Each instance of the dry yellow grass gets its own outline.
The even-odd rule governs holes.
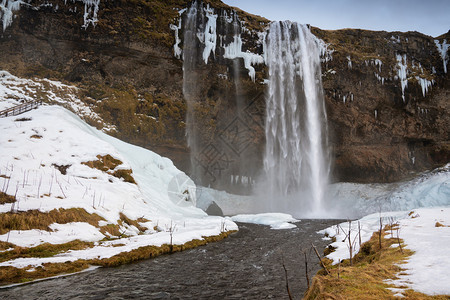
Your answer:
[[[144,218],[140,218],[136,220],[132,220],[127,217],[121,212],[119,215],[121,221],[131,226],[135,226],[140,232],[144,232],[149,228],[144,227],[139,224],[139,222],[146,222],[150,221]]]
[[[0,250],[6,250],[12,248],[16,247],[15,246],[14,244],[8,242],[2,241],[0,241]]]
[[[66,243],[62,244],[54,244],[46,243],[33,247],[29,248],[16,246],[12,245],[14,249],[4,252],[0,252],[0,262],[2,262],[18,258],[39,257],[50,257],[62,252],[65,252],[69,250],[81,250],[95,246],[94,243],[77,240]]]
[[[95,214],[89,214],[84,209],[78,208],[72,208],[70,209],[55,209],[47,213],[44,213],[37,210],[33,210],[21,212],[9,212],[0,214],[0,234],[4,234],[11,230],[25,230],[36,229],[49,230],[49,225],[53,223],[65,224],[72,222],[86,222],[94,226],[98,227],[98,221],[102,220],[104,219]]]
[[[11,267],[0,267],[0,285],[5,285],[15,283],[21,283],[31,281],[38,279],[50,277],[63,274],[67,274],[81,271],[89,267],[89,265],[86,261],[80,260],[79,261],[53,264],[48,263],[34,269],[28,268],[22,269]]]
[[[398,244],[398,240],[392,238],[386,239],[383,231],[382,238],[382,248],[379,247],[378,233],[374,233],[371,239],[362,245],[361,250],[355,257],[353,261],[353,266],[350,266],[349,260],[345,260],[340,265],[331,265],[331,260],[325,259],[327,267],[331,274],[326,276],[323,269],[316,275],[310,288],[305,295],[304,299],[378,299],[394,299],[393,293],[386,288],[393,287],[383,281],[387,279],[395,279],[397,274],[403,270],[397,265],[400,264],[409,256],[414,253],[402,246],[403,252],[397,247],[393,247]],[[450,299],[450,296],[429,296],[410,290],[406,290],[403,294],[409,299]],[[385,231],[390,230],[387,226]]]
[[[111,156],[112,155],[106,154],[108,155],[100,156],[102,155],[97,155],[98,160],[90,161],[86,162],[82,162],[82,164],[89,166],[90,168],[94,168],[105,172],[111,170],[115,169],[118,166],[122,164],[122,161],[118,160]]]
[[[108,154],[103,156],[97,154],[97,160],[85,162],[81,163],[90,167],[90,168],[94,168],[104,172],[106,172],[118,178],[122,178],[126,182],[132,183],[136,184],[136,183],[132,175],[132,170],[128,169],[122,169],[113,171],[116,167],[122,164],[123,162],[115,158]]]
[[[11,203],[17,202],[16,201],[16,200],[14,196],[11,196],[3,192],[0,192],[0,204]]]

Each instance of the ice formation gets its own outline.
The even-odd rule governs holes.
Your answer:
[[[183,9],[179,11],[179,16],[178,25],[170,24],[170,29],[173,30],[174,30],[175,39],[175,43],[173,47],[174,51],[174,56],[179,59],[181,59],[182,51],[180,47],[181,40],[179,36],[179,30],[181,30],[182,24],[182,15],[186,10],[187,9]]]
[[[21,0],[1,0],[0,5],[0,20],[3,24],[3,32],[11,25],[13,21],[14,12],[20,10],[20,6],[27,3]],[[99,8],[100,0],[72,0],[73,3],[78,1],[83,3],[85,7],[83,17],[84,24],[83,22],[82,28],[87,29],[90,24],[95,27],[95,26],[98,21],[98,16],[97,18]],[[44,6],[50,5],[52,4],[45,3]],[[65,0],[65,4],[67,4],[67,0]],[[41,5],[36,8],[42,7]]]
[[[352,69],[352,63],[350,55],[346,57],[348,62],[348,68],[351,69]]]
[[[403,55],[397,54],[396,58],[397,60],[397,64],[398,70],[397,72],[399,80],[401,81],[402,95],[403,102],[405,102],[405,96],[404,92],[406,87],[407,87],[408,82],[407,77],[407,61],[406,54]]]
[[[218,16],[215,14],[213,9],[209,7],[209,3],[208,5],[204,10],[206,14],[206,16],[208,20],[205,25],[204,39],[204,43],[205,47],[203,53],[203,59],[206,65],[208,63],[208,59],[211,53],[214,55],[215,53],[217,37],[216,31],[217,19]]]
[[[3,25],[3,31],[12,24],[14,13],[14,12],[19,10],[21,5],[25,3],[24,2],[20,0],[2,0],[0,3],[0,20],[2,21]]]
[[[84,4],[85,6],[83,18],[84,19],[84,23],[83,28],[87,29],[90,23],[91,25],[95,27],[96,23],[98,22],[98,18],[97,17],[100,1],[101,0],[81,0]]]
[[[244,65],[247,70],[249,75],[254,82],[255,80],[255,70],[252,65],[264,63],[264,59],[263,56],[249,52],[250,51],[242,52],[242,41],[241,36],[242,35],[238,34],[233,37],[233,42],[226,46],[225,47],[225,51],[224,58],[231,59],[242,58],[244,61]]]
[[[432,81],[419,77],[420,76],[417,76],[415,77],[422,89],[423,97],[425,97],[427,92],[428,92],[429,87],[431,87],[434,82],[434,80],[430,80]]]
[[[375,59],[374,62],[375,66],[378,66],[379,71],[381,74],[382,66],[382,61],[379,59]]]
[[[382,83],[383,86],[385,81],[385,80],[386,79],[378,74],[379,73],[374,72],[374,74],[378,81]]]
[[[442,43],[441,45],[439,42],[439,40],[435,40],[435,43],[437,47],[443,61],[444,72],[447,73],[447,66],[449,58],[448,53],[448,51],[450,44],[447,44],[447,40],[445,38]]]
[[[329,49],[329,44],[326,43],[322,40],[316,37],[316,41],[318,45],[320,53],[321,61],[326,63],[332,60],[333,59],[332,55],[334,51],[333,49]]]

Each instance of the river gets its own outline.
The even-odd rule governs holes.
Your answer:
[[[9,288],[0,289],[0,299],[165,299],[288,299],[285,276],[282,263],[284,261],[288,274],[288,280],[291,292],[295,299],[300,299],[307,287],[303,250],[307,251],[309,275],[314,275],[319,269],[318,259],[311,249],[311,242],[322,252],[327,243],[317,231],[337,223],[337,220],[303,220],[295,224],[297,228],[286,230],[272,230],[267,226],[238,223],[240,231],[221,241],[190,250],[113,268],[101,268],[87,272],[28,284]]]

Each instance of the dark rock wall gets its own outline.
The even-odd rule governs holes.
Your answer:
[[[323,81],[326,97],[331,137],[335,155],[335,178],[342,181],[379,182],[394,181],[408,176],[412,173],[442,165],[449,161],[449,76],[444,72],[442,60],[437,50],[434,39],[416,32],[402,33],[374,32],[358,30],[324,31],[316,29],[314,33],[328,43],[335,49],[332,60],[323,65]],[[397,55],[401,55],[403,64],[407,65],[407,86],[404,91],[403,100],[401,82],[398,73]],[[421,79],[434,81],[424,96],[420,83]],[[377,59],[381,61],[381,65],[376,63]],[[350,68],[348,56],[352,62]],[[407,57],[404,64],[403,57]]]
[[[76,85],[83,91],[85,101],[108,122],[117,125],[116,136],[126,141],[146,147],[172,159],[178,167],[189,172],[191,168],[185,133],[186,104],[183,94],[183,61],[174,57],[173,46],[176,40],[169,24],[178,25],[178,10],[188,6],[188,1],[100,1],[97,25],[83,28],[84,5],[80,2],[52,0],[53,6],[38,6],[45,2],[33,0],[18,11],[12,25],[0,36],[0,67],[18,76],[31,77],[46,77]],[[323,80],[329,124],[330,138],[334,156],[334,179],[341,181],[370,182],[388,182],[406,178],[413,172],[418,172],[450,162],[449,125],[449,74],[444,72],[442,61],[433,38],[415,32],[403,33],[374,32],[361,30],[325,31],[312,27],[313,33],[328,44],[332,58],[322,65]],[[241,58],[236,61],[223,58],[223,48],[217,47],[215,55],[211,55],[207,64],[200,60],[195,70],[198,86],[196,113],[198,134],[202,136],[197,157],[211,185],[237,192],[245,192],[249,182],[256,178],[262,167],[262,155],[264,147],[265,79],[267,71],[265,65],[255,65],[256,77],[254,83],[250,78]],[[247,29],[240,29],[244,49],[262,55],[262,46],[256,33],[264,30],[267,20],[238,11],[239,19]],[[403,93],[398,73],[397,55],[406,57],[408,84]],[[230,15],[232,10],[219,1],[205,1],[216,8],[215,13]],[[232,38],[229,26],[223,21],[218,23],[217,32],[225,36],[227,44]],[[424,97],[416,76],[434,82]],[[217,148],[215,159],[204,155]],[[244,113],[238,114],[238,98]],[[448,34],[438,39],[450,41]],[[178,37],[183,38],[183,28]]]

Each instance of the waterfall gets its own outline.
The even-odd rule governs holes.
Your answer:
[[[198,29],[198,12],[201,7],[195,0],[187,11],[184,22],[183,65],[183,94],[187,104],[186,123],[186,134],[188,147],[190,148],[191,154],[191,164],[190,169],[194,177],[196,176],[195,171],[195,156],[198,151],[198,141],[195,118],[195,113],[194,109],[198,91],[198,78],[196,74],[196,71],[199,59],[199,42],[197,37]]]
[[[268,94],[266,98],[266,116],[265,125],[266,145],[264,157],[264,167],[266,178],[264,186],[266,197],[270,198],[266,209],[273,211],[282,211],[297,215],[302,214],[307,210],[316,215],[322,213],[325,190],[328,184],[329,166],[326,115],[321,78],[320,59],[320,53],[317,39],[306,26],[286,21],[271,23],[267,37],[266,56],[266,61],[269,71]]]

